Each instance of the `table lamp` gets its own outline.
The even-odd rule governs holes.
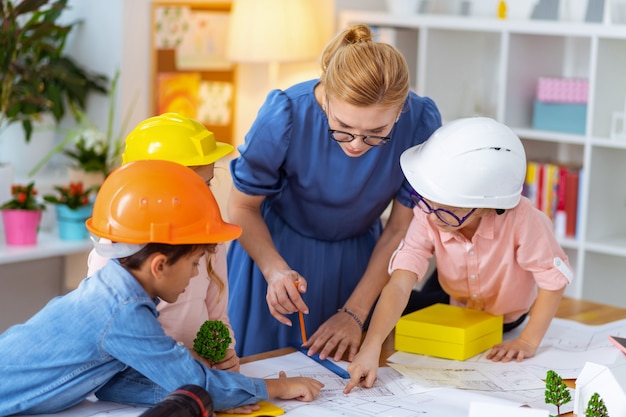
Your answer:
[[[323,48],[328,40],[327,33],[334,23],[334,1],[304,0],[233,0],[232,2],[228,41],[228,56],[231,61],[238,63],[267,63],[269,67],[269,81],[272,88],[276,87],[279,65],[281,63],[312,60],[320,56]]]

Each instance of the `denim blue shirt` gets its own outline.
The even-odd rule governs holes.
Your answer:
[[[249,378],[237,373],[209,369],[193,358],[187,349],[165,334],[157,318],[156,305],[136,279],[114,259],[92,276],[82,281],[78,288],[64,296],[56,297],[25,323],[11,327],[0,337],[0,415],[56,412],[76,404],[94,392],[102,399],[146,406],[158,402],[170,392],[185,384],[194,384],[204,387],[212,396],[216,410],[222,410],[267,399],[267,389],[263,379]],[[126,372],[146,379],[130,390],[123,385],[133,382],[122,377]],[[104,399],[99,393],[106,393]]]

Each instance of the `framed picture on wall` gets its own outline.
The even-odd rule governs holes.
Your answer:
[[[231,7],[230,2],[166,1],[155,1],[152,5],[152,111],[154,115],[170,112],[176,112],[200,121],[210,130],[214,132],[218,141],[233,143],[233,116],[235,93],[235,66],[228,61],[226,51],[228,27]]]

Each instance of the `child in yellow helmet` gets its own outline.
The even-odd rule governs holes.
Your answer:
[[[124,152],[122,158],[124,163],[140,160],[166,160],[176,162],[191,168],[209,185],[214,175],[214,162],[233,151],[233,146],[216,141],[214,135],[198,122],[175,113],[167,113],[141,121],[126,138]],[[232,342],[224,359],[213,366],[217,369],[239,371],[239,359],[235,351],[235,338],[227,313],[228,287],[227,283],[226,248],[225,244],[218,244],[214,255],[202,257],[198,275],[191,280],[188,287],[175,303],[161,302],[157,308],[160,313],[159,319],[167,334],[191,349],[197,331],[206,320],[221,320],[229,329]],[[110,256],[102,256],[92,249],[88,261],[88,276],[103,266]],[[107,248],[99,245],[100,252],[106,253]]]
[[[55,413],[76,405],[93,393],[101,400],[151,407],[179,387],[188,384],[200,385],[212,396],[215,410],[244,413],[259,409],[256,403],[271,398],[311,400],[317,396],[323,384],[311,378],[299,377],[287,378],[283,371],[279,378],[269,379],[250,378],[238,373],[212,369],[203,361],[194,357],[188,349],[166,334],[157,319],[156,305],[162,300],[172,303],[184,292],[193,276],[197,275],[201,257],[214,250],[216,244],[237,238],[241,232],[241,227],[223,221],[215,198],[202,179],[186,167],[170,161],[144,160],[129,163],[111,173],[104,182],[94,204],[93,214],[86,224],[92,234],[123,245],[124,256],[109,260],[103,268],[81,282],[77,289],[54,299],[25,323],[13,326],[0,335],[0,365],[4,382],[0,386],[0,415]]]

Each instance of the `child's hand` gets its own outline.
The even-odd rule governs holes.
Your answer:
[[[538,346],[532,344],[521,338],[512,340],[493,346],[491,350],[487,355],[486,358],[496,362],[502,361],[503,362],[508,362],[514,359],[518,362],[520,362],[524,359],[532,357],[535,355]]]
[[[367,349],[364,345],[347,368],[351,378],[349,382],[344,389],[344,394],[348,394],[354,387],[359,386],[368,388],[373,386],[376,379],[378,366],[379,365],[380,349],[371,348]]]
[[[324,384],[314,379],[305,377],[293,377],[287,378],[285,371],[280,371],[278,379],[265,379],[268,391],[269,398],[290,399],[295,399],[306,402],[309,402],[318,396],[320,391]]]
[[[226,370],[234,372],[239,372],[240,368],[240,360],[236,353],[234,349],[226,349],[226,355],[223,360],[213,365],[213,369]]]

